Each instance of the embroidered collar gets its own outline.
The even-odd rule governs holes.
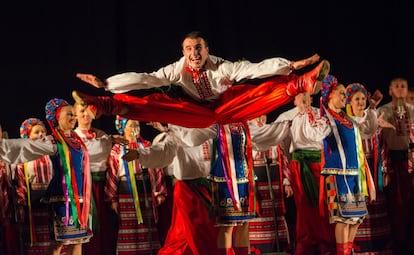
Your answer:
[[[199,73],[207,70],[203,67],[198,70],[194,69],[191,67],[187,65],[186,67],[185,65],[185,69],[188,73],[192,74],[195,73]]]
[[[329,113],[344,126],[349,129],[351,129],[355,126],[353,126],[353,122],[352,120],[346,113],[342,111],[338,112],[338,113],[333,111],[330,109],[328,109]]]

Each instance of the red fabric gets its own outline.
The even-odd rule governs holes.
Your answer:
[[[315,206],[313,207],[309,205],[302,183],[300,175],[300,163],[292,159],[291,164],[291,173],[292,179],[291,186],[293,190],[296,209],[296,249],[295,254],[307,254],[320,251],[320,254],[333,254],[335,249],[335,233],[333,224],[330,224],[327,215],[321,216],[320,211],[321,209],[326,210],[325,204],[322,204],[322,208]],[[320,178],[321,163],[310,163],[309,166],[317,182]]]
[[[205,102],[201,103],[188,99],[178,99],[172,98],[165,94],[156,93],[143,97],[138,97],[125,94],[118,94],[114,95],[114,100],[126,104],[128,108],[128,113],[122,116],[131,119],[136,119],[142,121],[155,121],[189,127],[200,128],[207,127],[217,123],[221,124],[225,124],[241,122],[255,118],[274,110],[281,106],[290,102],[294,99],[286,94],[287,81],[293,79],[291,75],[274,77],[258,85],[252,85],[246,84],[233,86],[223,93],[217,102],[213,103]]]
[[[177,181],[174,187],[174,199],[172,221],[164,246],[159,250],[158,255],[211,255],[218,254],[217,247],[218,228],[214,227],[215,221],[209,217],[207,207],[201,199],[185,181]],[[197,190],[205,196],[210,197],[208,190],[204,187],[198,185]]]
[[[249,212],[251,213],[255,213],[257,206],[258,208],[258,203],[255,199],[255,185],[253,173],[254,172],[250,171],[248,172],[249,188]],[[248,169],[253,169],[252,149],[252,145],[250,131],[247,122],[243,123],[245,131],[246,131],[246,156],[248,167]]]

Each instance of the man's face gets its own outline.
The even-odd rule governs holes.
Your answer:
[[[389,91],[390,96],[397,99],[404,99],[407,97],[408,91],[408,85],[405,81],[395,80],[397,81],[393,81],[390,86]]]
[[[184,57],[185,57],[188,64],[192,69],[198,70],[203,67],[208,57],[209,51],[209,50],[205,43],[204,39],[200,38],[193,39],[191,38],[185,38],[182,44],[183,50],[182,50]]]

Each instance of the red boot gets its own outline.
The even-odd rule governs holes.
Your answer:
[[[345,244],[345,251],[347,255],[350,255],[354,253],[352,253],[353,251],[353,242],[348,242],[346,243]]]
[[[336,251],[337,255],[351,255],[352,247],[353,247],[353,243],[351,242],[347,242],[345,243],[336,243]]]
[[[299,76],[295,80],[289,81],[287,86],[286,93],[290,96],[295,96],[300,93],[307,92],[311,94],[316,94],[320,91],[321,82],[328,74],[330,70],[330,63],[326,60],[322,60],[315,68],[310,71]]]
[[[127,113],[127,109],[121,102],[114,100],[108,96],[93,96],[82,93],[78,91],[73,91],[72,96],[77,103],[83,105],[88,105],[87,111],[91,113],[94,118],[98,118],[103,115],[122,115]]]
[[[336,254],[339,255],[346,255],[345,250],[346,243],[336,243]]]

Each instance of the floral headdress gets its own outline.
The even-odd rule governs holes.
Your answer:
[[[350,103],[354,94],[357,92],[361,92],[366,96],[368,96],[368,93],[366,89],[362,84],[358,83],[350,83],[346,88],[346,97],[347,95],[346,104],[346,113],[349,115],[354,115]]]
[[[57,126],[57,120],[59,116],[61,107],[68,105],[70,104],[66,101],[67,100],[57,98],[53,98],[46,104],[45,109],[46,118],[49,124],[52,129]]]
[[[346,88],[346,96],[347,94],[346,104],[350,104],[352,97],[356,92],[362,92],[366,97],[368,94],[368,93],[366,89],[363,84],[357,83],[350,83]]]
[[[322,81],[321,88],[320,107],[321,116],[323,116],[325,112],[324,108],[328,109],[328,103],[331,96],[332,91],[335,89],[338,84],[338,81],[336,77],[330,74],[328,74]]]
[[[122,117],[118,115],[116,117],[115,123],[115,127],[120,135],[123,135],[124,133],[124,129],[125,131],[126,124],[128,120],[127,118]]]
[[[336,77],[330,74],[329,74],[322,80],[321,93],[321,102],[323,105],[323,106],[327,107],[328,101],[329,101],[331,92],[335,89],[338,84],[338,81]]]
[[[22,122],[22,123],[20,127],[20,134],[21,138],[29,138],[32,127],[38,125],[42,126],[45,130],[46,128],[44,122],[37,118],[29,118]]]

